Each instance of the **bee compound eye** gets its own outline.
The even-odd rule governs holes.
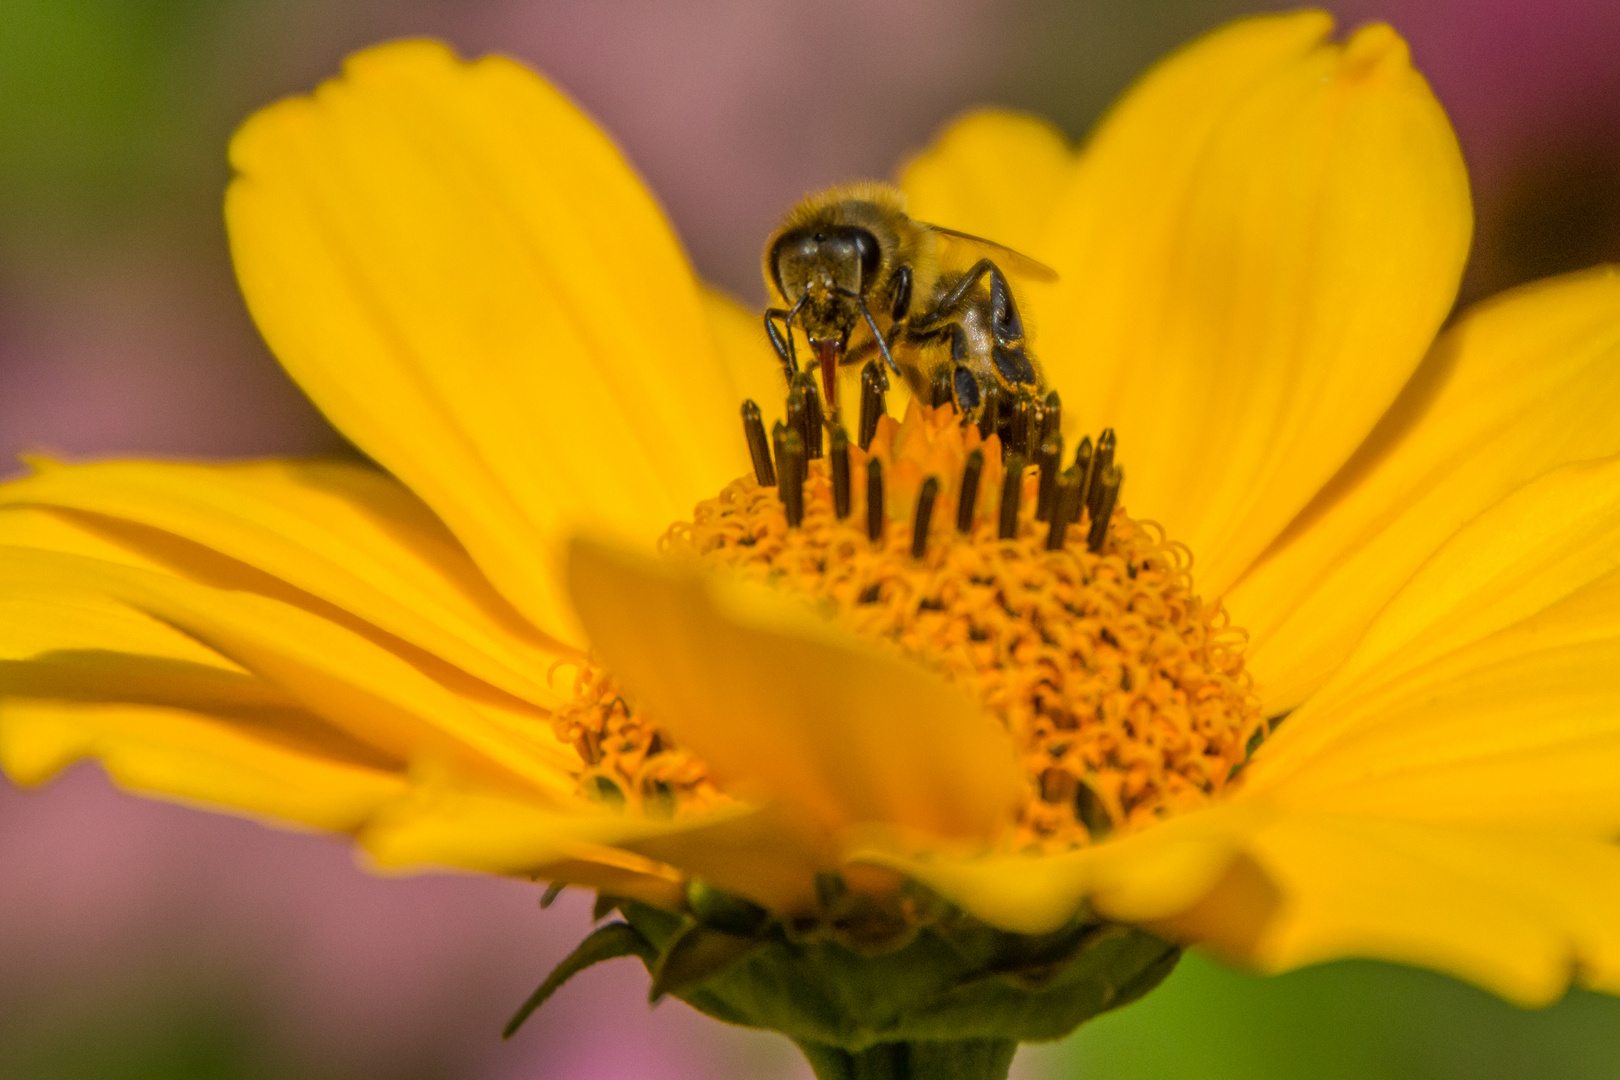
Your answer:
[[[881,246],[875,236],[865,229],[854,229],[851,238],[860,257],[863,287],[875,277],[879,268],[882,255]]]

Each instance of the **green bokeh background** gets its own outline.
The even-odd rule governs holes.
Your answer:
[[[264,0],[0,0],[0,368],[21,363],[22,347],[7,338],[5,315],[63,289],[116,252],[160,250],[216,279],[229,280],[217,200],[227,176],[222,150],[230,129],[257,104],[308,83],[349,47],[412,29],[439,32],[449,18],[445,5],[275,3]],[[1095,1022],[1064,1043],[1025,1051],[1015,1076],[1101,1080],[1314,1078],[1344,1080],[1620,1077],[1620,1000],[1577,991],[1550,1009],[1527,1013],[1443,976],[1368,962],[1335,963],[1274,979],[1251,979],[1195,955],[1145,1001]],[[254,991],[252,963],[223,963],[208,977],[165,968],[96,980],[49,1002],[0,989],[0,1080],[267,1078],[302,1074],[282,1035],[272,1039]],[[1046,112],[1077,136],[1130,77],[1167,48],[1245,8],[1227,2],[1024,4],[1009,5],[1000,32],[1024,44],[990,76],[990,98]],[[1502,166],[1481,196],[1483,251],[1522,220],[1543,221],[1522,257],[1470,270],[1477,291],[1546,272],[1613,256],[1620,198],[1602,182],[1613,154],[1600,148],[1571,154],[1561,182],[1515,183],[1532,172]],[[741,248],[699,258],[704,271],[746,290],[754,253]],[[637,1023],[641,1001],[614,987],[603,995],[605,1039],[615,1024]],[[314,19],[329,39],[323,50],[290,50],[278,31]],[[1612,122],[1620,108],[1599,78],[1595,108]],[[248,337],[243,365],[271,363]],[[318,446],[331,435],[300,429],[301,445]],[[1540,193],[1518,219],[1502,208],[1524,205],[1524,192]],[[447,1067],[424,1065],[420,1077],[462,1075]],[[1480,19],[1512,6],[1498,3],[1476,7]],[[780,1054],[760,1068],[794,1070]],[[211,293],[198,298],[199,309],[221,302]],[[288,425],[308,425],[308,417],[289,413]],[[587,977],[578,992],[604,992]],[[1578,132],[1563,143],[1581,151]],[[221,318],[243,320],[229,305]]]

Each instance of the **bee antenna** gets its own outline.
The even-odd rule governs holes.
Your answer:
[[[840,289],[838,291],[854,300],[876,340],[882,357],[887,366],[897,374],[901,373],[893,358],[886,340],[869,310],[863,296],[858,293],[848,290]]]

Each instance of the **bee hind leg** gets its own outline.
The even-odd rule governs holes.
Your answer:
[[[1021,342],[1008,345],[996,344],[992,351],[992,360],[999,375],[1011,386],[1037,388],[1040,384],[1035,368]]]
[[[966,366],[958,365],[954,369],[953,377],[956,400],[959,408],[965,417],[975,412],[980,406],[982,399],[981,386],[973,373]]]

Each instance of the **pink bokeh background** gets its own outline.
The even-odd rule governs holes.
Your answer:
[[[655,3],[651,2],[238,2],[209,13],[169,88],[185,121],[161,128],[176,179],[145,204],[89,227],[0,217],[0,452],[44,448],[66,454],[248,455],[331,451],[343,445],[268,358],[236,297],[218,214],[225,135],[257,103],[311,87],[355,47],[404,34],[444,36],[467,53],[506,51],[543,69],[610,129],[663,201],[702,273],[752,302],[760,299],[756,248],[782,209],[804,191],[850,177],[887,174],[957,110],[985,101],[1041,109],[1079,135],[1096,110],[1154,55],[1241,9],[1230,3],[1068,5],[987,0]],[[398,1078],[808,1077],[789,1044],[774,1036],[723,1028],[674,1001],[648,1012],[641,969],[627,960],[583,974],[507,1045],[495,1037],[509,1012],[588,927],[587,901],[571,894],[542,915],[532,884],[458,876],[382,879],[359,872],[343,843],[123,796],[87,766],[36,792],[0,786],[0,1041],[46,1041],[103,1013],[195,993],[242,1018],[244,1036],[277,1075]],[[1402,31],[1455,123],[1474,176],[1480,233],[1464,292],[1474,298],[1533,276],[1620,256],[1620,6],[1608,0],[1347,0],[1334,6],[1347,24],[1386,17]],[[1060,1051],[1021,1056],[1015,1076],[1058,1075]]]

